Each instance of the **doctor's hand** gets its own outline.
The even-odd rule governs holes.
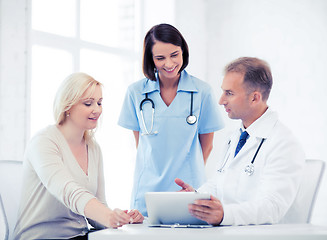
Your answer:
[[[186,183],[182,180],[178,178],[176,178],[175,181],[175,183],[181,187],[183,188],[178,192],[195,192],[195,189],[193,187]]]
[[[218,225],[222,222],[224,214],[223,207],[220,201],[216,198],[211,195],[211,199],[209,200],[202,199],[200,200],[195,200],[193,204],[189,204],[189,211],[191,215],[208,223],[209,224],[214,225]]]
[[[144,218],[143,216],[138,210],[134,209],[132,210],[127,213],[130,217],[130,221],[131,225],[133,223],[143,223]]]

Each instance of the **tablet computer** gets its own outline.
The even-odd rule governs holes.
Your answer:
[[[206,226],[204,225],[211,226],[208,223],[192,216],[189,212],[188,205],[192,203],[198,199],[210,199],[210,194],[206,193],[188,192],[145,192],[145,198],[146,206],[148,214],[148,221],[151,226],[161,226],[166,227],[170,226],[177,227],[187,227]]]

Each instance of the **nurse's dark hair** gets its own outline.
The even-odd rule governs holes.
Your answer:
[[[249,92],[256,91],[261,92],[263,100],[266,101],[268,98],[273,84],[273,80],[270,68],[267,62],[263,60],[257,58],[251,57],[242,57],[233,61],[226,66],[224,72],[226,74],[230,72],[235,72],[239,73],[244,74],[244,83],[246,88]]]
[[[173,44],[173,45],[181,47],[182,52],[183,56],[183,64],[179,72],[185,69],[189,62],[189,51],[188,46],[184,38],[180,32],[173,26],[169,24],[160,24],[152,27],[147,33],[144,40],[143,53],[143,72],[146,78],[156,81],[155,74],[155,65],[153,60],[152,49],[156,41]]]

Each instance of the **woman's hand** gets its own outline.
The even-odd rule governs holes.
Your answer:
[[[143,216],[138,210],[134,209],[132,210],[127,213],[130,217],[131,219],[130,223],[143,223],[144,218]]]
[[[127,211],[124,211],[120,209],[116,208],[117,209],[112,210],[109,215],[109,226],[107,227],[116,228],[117,228],[129,223],[130,223],[132,218],[127,213]]]

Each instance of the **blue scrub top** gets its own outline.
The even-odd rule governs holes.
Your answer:
[[[190,75],[183,69],[178,85],[177,93],[172,103],[168,106],[165,104],[160,95],[160,90],[159,81],[153,81],[146,78],[132,84],[128,88],[123,105],[118,123],[122,127],[140,132],[135,169],[133,189],[131,201],[131,209],[137,209],[145,216],[147,216],[144,194],[147,192],[174,191],[180,190],[180,187],[175,184],[174,179],[178,177],[196,188],[203,184],[205,180],[205,175],[203,155],[199,139],[199,134],[211,133],[220,129],[223,127],[223,122],[220,116],[217,102],[210,86],[206,83]],[[145,97],[148,92],[148,97],[153,100],[155,106],[153,132],[158,132],[154,135],[142,135],[145,131],[142,120],[140,110],[140,103]],[[147,101],[143,106],[144,121],[149,132],[151,128],[152,108],[151,103]],[[197,118],[197,122],[190,126],[185,120],[190,113],[191,97],[191,92],[194,92],[193,97],[193,113]]]

